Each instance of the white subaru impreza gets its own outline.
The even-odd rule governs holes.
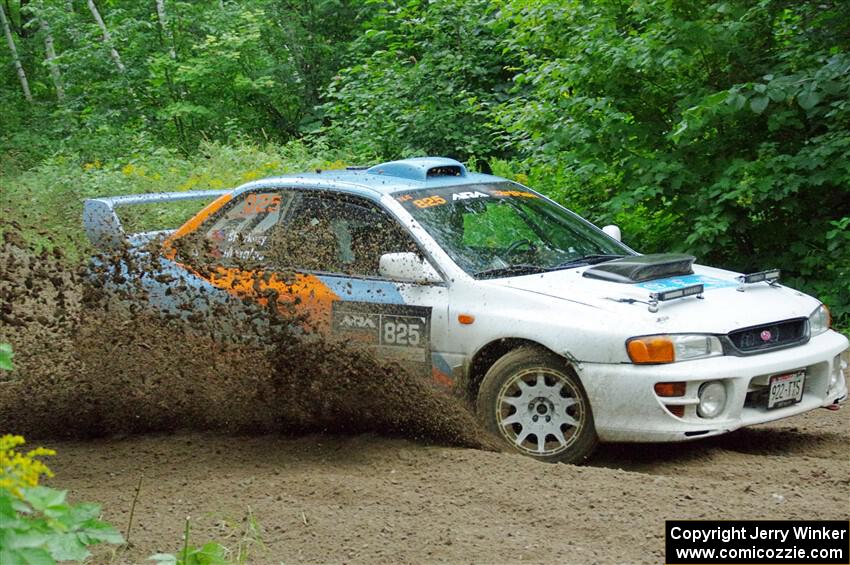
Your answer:
[[[114,208],[122,205],[218,196],[216,200],[182,227],[166,234],[160,266],[169,277],[144,277],[152,305],[165,310],[176,308],[175,285],[243,298],[270,288],[292,297],[321,333],[356,344],[469,396],[484,424],[512,449],[541,460],[575,462],[585,459],[599,441],[679,441],[703,438],[825,407],[837,408],[847,395],[841,356],[849,341],[831,329],[829,312],[818,300],[780,284],[778,270],[744,274],[697,265],[692,256],[668,254],[640,255],[620,242],[616,226],[600,229],[533,190],[502,178],[468,172],[461,163],[440,157],[394,161],[365,169],[308,173],[254,181],[233,190],[102,198],[86,201],[84,223],[93,242],[106,248],[124,237]],[[181,238],[202,238],[211,254],[184,253]],[[130,242],[149,242],[149,234],[136,234]]]

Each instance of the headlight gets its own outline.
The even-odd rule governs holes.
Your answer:
[[[718,355],[722,355],[722,347],[718,338],[710,335],[694,334],[680,334],[678,335],[661,335],[632,338],[627,341],[627,351],[632,362],[638,364],[655,364],[704,358]]]
[[[821,304],[809,317],[810,336],[815,336],[825,332],[831,327],[831,316],[829,310],[825,305]]]
[[[699,403],[697,407],[697,412],[700,417],[707,418],[713,418],[719,415],[725,406],[726,400],[726,392],[725,387],[721,381],[711,381],[701,384],[698,395],[699,399]]]

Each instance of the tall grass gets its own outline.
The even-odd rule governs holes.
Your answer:
[[[331,151],[321,145],[292,142],[282,146],[242,143],[227,146],[216,143],[204,143],[198,153],[186,158],[171,150],[159,149],[130,153],[124,159],[83,161],[74,153],[58,154],[32,169],[19,174],[0,178],[0,231],[7,222],[16,221],[24,226],[31,241],[45,247],[59,246],[72,258],[83,256],[90,251],[82,229],[82,203],[86,198],[127,194],[233,188],[251,180],[306,170],[340,168],[355,162],[351,155]],[[145,206],[123,212],[122,217],[129,230],[175,228],[204,204],[202,202],[175,206]]]

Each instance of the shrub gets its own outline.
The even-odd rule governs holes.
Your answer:
[[[71,504],[66,501],[67,492],[39,485],[40,478],[52,476],[52,471],[38,458],[55,454],[51,449],[37,448],[25,453],[18,452],[16,448],[24,444],[24,437],[4,434],[0,439],[0,564],[11,565],[35,563],[51,564],[57,561],[83,561],[91,555],[88,547],[100,543],[121,544],[123,540],[121,534],[109,524],[100,520],[100,506],[93,504]]]

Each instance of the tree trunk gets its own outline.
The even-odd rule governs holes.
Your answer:
[[[109,47],[112,59],[119,70],[122,74],[125,70],[125,67],[122,62],[119,54],[112,44],[111,36],[93,0],[87,0],[87,3],[94,19],[101,30],[104,43]]]
[[[159,23],[162,31],[163,39],[163,43],[168,43],[169,55],[172,60],[176,60],[176,55],[173,38],[172,34],[171,34],[167,24],[167,17],[165,7],[165,0],[156,0],[156,7]]]
[[[44,40],[46,55],[46,61],[49,68],[56,92],[57,98],[60,102],[64,99],[64,90],[62,82],[61,75],[56,59],[53,36],[47,21],[45,18],[41,17],[39,19],[41,30],[44,34]]]
[[[33,101],[26,74],[21,64],[5,12],[4,6],[0,5],[0,25],[2,25],[6,40],[12,55],[13,63],[16,69],[21,86],[25,97],[28,102]]]

